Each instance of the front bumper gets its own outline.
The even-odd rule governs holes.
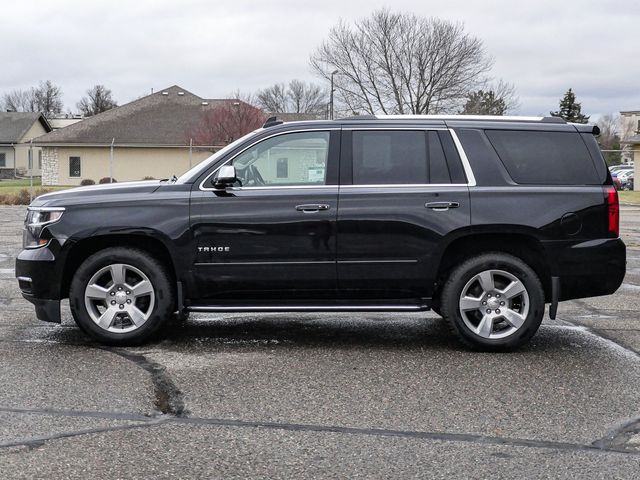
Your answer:
[[[61,323],[60,308],[61,275],[58,271],[55,255],[48,247],[40,248],[23,250],[17,257],[15,270],[19,286],[23,296],[26,300],[34,304],[37,318],[43,321]]]
[[[61,323],[60,300],[46,299],[42,299],[36,298],[23,292],[23,297],[35,306],[36,316],[41,321],[56,323]]]

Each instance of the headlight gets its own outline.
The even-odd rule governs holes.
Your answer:
[[[49,238],[41,238],[44,227],[58,221],[64,212],[64,207],[28,207],[27,216],[25,222],[25,228],[23,232],[23,248],[37,248],[45,245],[49,242]]]

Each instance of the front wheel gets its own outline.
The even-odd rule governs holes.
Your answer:
[[[71,284],[69,298],[72,315],[80,328],[99,342],[110,345],[132,345],[139,344],[149,339],[171,316],[174,310],[174,297],[169,275],[163,265],[147,253],[138,249],[117,247],[105,249],[89,257],[78,269]]]
[[[496,252],[484,254],[468,259],[453,270],[443,288],[441,298],[443,315],[459,339],[468,346],[486,350],[513,349],[526,343],[537,331],[543,318],[545,305],[543,287],[537,275],[528,265],[518,258],[511,255]]]

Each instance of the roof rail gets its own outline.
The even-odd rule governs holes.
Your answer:
[[[368,114],[365,114],[361,115],[355,115],[348,117],[344,117],[337,119],[340,120],[375,120],[379,118],[375,115]]]
[[[264,123],[262,128],[266,128],[285,123],[281,120],[277,120],[277,116],[271,116]]]
[[[453,114],[449,115],[412,115],[357,115],[338,119],[340,120],[430,120],[470,121],[510,121],[533,122],[552,123],[563,124],[567,122],[560,117],[526,116],[511,116],[489,115],[457,115]]]

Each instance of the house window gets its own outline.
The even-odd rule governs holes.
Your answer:
[[[38,153],[38,169],[41,170],[42,170],[42,150],[39,150]]]
[[[0,167],[6,167],[6,153],[0,153]]]
[[[81,175],[81,158],[78,156],[70,156],[69,159],[69,176],[72,177],[80,177]]]
[[[277,172],[276,177],[279,178],[288,178],[288,159],[286,158],[279,158],[277,161]]]

